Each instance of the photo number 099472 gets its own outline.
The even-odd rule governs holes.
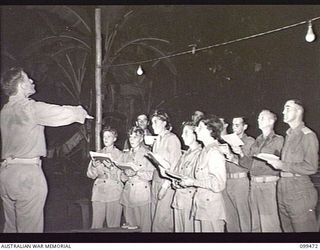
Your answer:
[[[305,249],[318,249],[318,244],[314,243],[302,243],[301,245],[300,243],[300,248]]]

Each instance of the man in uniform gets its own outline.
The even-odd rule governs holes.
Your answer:
[[[226,163],[227,175],[226,194],[225,199],[227,219],[227,232],[251,232],[251,216],[249,206],[249,191],[248,166],[244,167],[238,164],[232,162],[228,161]],[[242,140],[244,145],[241,146],[242,150],[245,155],[248,155],[251,147],[255,140],[252,137],[248,136],[245,132],[248,127],[248,125],[245,121],[244,117],[235,117],[232,121],[232,128],[234,133]]]
[[[284,140],[282,136],[275,134],[274,125],[277,119],[276,115],[272,112],[268,110],[262,110],[258,117],[258,124],[259,128],[263,133],[257,137],[249,152],[249,156],[245,156],[243,152],[240,152],[241,159],[240,160],[240,165],[245,166],[250,166],[250,183],[251,187],[249,200],[252,218],[252,232],[281,232],[276,193],[276,187],[280,172],[271,167],[265,160],[258,158],[260,153],[272,155],[275,157],[280,157],[280,155]]]
[[[304,124],[303,119],[304,108],[300,100],[292,99],[285,102],[283,113],[284,117],[283,119],[290,127],[287,131],[284,147],[281,156],[281,160],[270,160],[269,163],[277,169],[282,170],[280,174],[281,178],[278,184],[278,199],[281,223],[282,229],[286,232],[312,232],[317,231],[317,224],[315,210],[318,198],[317,192],[309,176],[317,172],[318,166],[318,157],[319,143],[316,134]]]
[[[5,94],[9,97],[9,101],[4,106],[0,114],[1,122],[2,148],[2,161],[0,172],[0,193],[3,203],[5,219],[4,232],[16,232],[20,233],[27,232],[43,232],[43,210],[47,194],[47,183],[41,167],[41,161],[40,157],[46,156],[46,147],[44,129],[45,125],[54,127],[67,125],[76,122],[83,124],[86,118],[92,119],[81,106],[66,106],[54,105],[35,101],[28,98],[36,92],[33,82],[21,68],[12,68],[4,74],[1,84]]]

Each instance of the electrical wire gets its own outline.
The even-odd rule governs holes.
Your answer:
[[[254,38],[259,37],[277,32],[292,28],[306,23],[315,21],[319,19],[320,19],[320,16],[312,18],[306,21],[303,21],[289,25],[271,30],[264,32],[244,37],[212,45],[200,48],[196,48],[194,47],[190,50],[185,51],[173,54],[155,58],[151,59],[127,63],[115,64],[109,66],[111,67],[128,66],[131,65],[139,65],[148,63],[160,60],[179,56],[191,53],[192,55],[196,52],[202,51],[217,47],[223,46],[234,43]]]

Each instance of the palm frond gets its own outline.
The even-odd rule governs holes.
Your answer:
[[[80,21],[90,33],[92,32],[91,29],[84,19],[74,10],[71,8],[67,6],[63,6],[63,8],[67,9],[69,11],[78,18],[78,21]]]
[[[58,62],[56,62],[57,64],[64,74],[69,81],[74,91],[77,95],[77,97],[75,98],[78,102],[79,101],[78,98],[78,97],[80,93],[79,93],[74,85],[74,81],[73,81],[71,76],[66,70],[64,66]]]
[[[128,42],[122,46],[114,53],[115,55],[119,54],[122,50],[131,45],[136,44],[140,42],[149,41],[155,41],[167,43],[171,43],[167,40],[158,38],[150,37],[146,37],[148,38],[141,38],[133,40],[132,40]]]
[[[70,50],[74,50],[78,49],[83,50],[87,52],[89,51],[88,49],[81,46],[77,46],[71,45],[72,46],[68,46],[61,49],[52,53],[51,55],[54,56],[56,56],[64,52],[68,53],[66,52]]]
[[[65,35],[55,35],[53,36],[48,36],[41,39],[37,40],[29,45],[25,48],[26,54],[30,54],[34,52],[34,50],[38,51],[42,46],[50,45],[50,43],[52,43],[60,41],[64,39],[78,42],[83,45],[83,46],[89,50],[91,50],[91,48],[89,44],[79,38],[73,36]]]
[[[76,89],[80,96],[81,88],[81,87],[78,80],[77,74],[75,70],[74,66],[68,54],[66,54],[67,61],[69,64],[71,71],[73,75],[73,87],[74,85]],[[71,80],[71,75],[70,78]]]

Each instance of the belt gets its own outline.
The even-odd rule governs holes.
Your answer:
[[[39,164],[41,161],[39,157],[34,157],[36,158],[9,158],[5,159],[5,160],[2,164],[6,165],[15,164]]]
[[[247,177],[249,175],[245,172],[240,172],[236,173],[227,173],[227,178],[230,179],[235,179]]]
[[[301,176],[303,175],[288,172],[280,172],[280,176],[283,177],[292,177]]]
[[[272,182],[276,181],[280,178],[277,176],[251,176],[251,181],[254,182],[261,182],[259,183]]]

